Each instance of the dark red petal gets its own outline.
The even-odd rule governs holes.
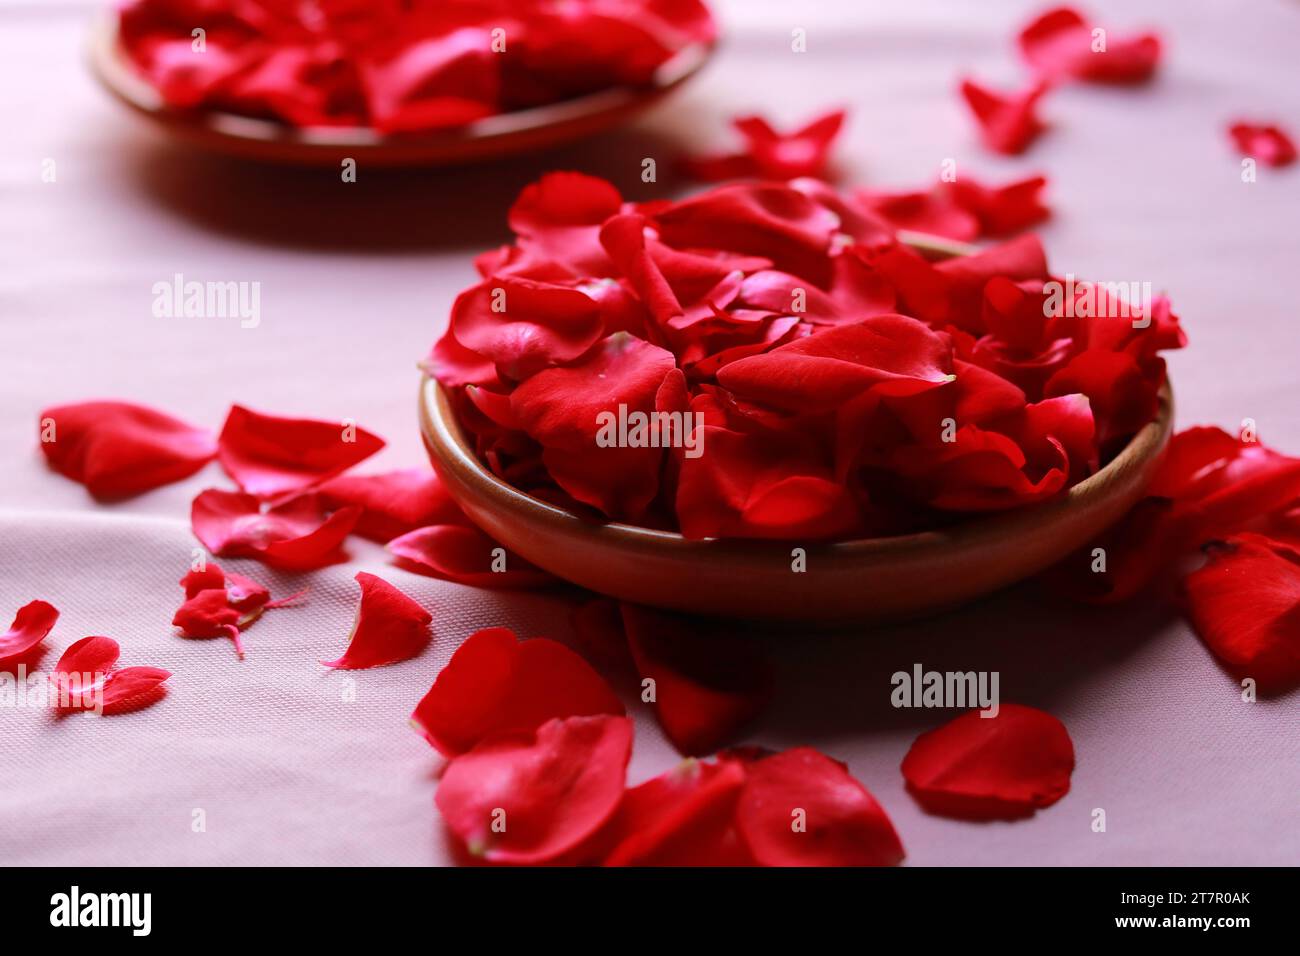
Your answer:
[[[643,680],[653,680],[655,715],[674,746],[686,756],[713,753],[765,708],[772,694],[771,667],[759,644],[751,639],[719,631],[719,624],[693,620],[628,604],[620,605],[630,650]]]
[[[910,793],[930,813],[967,819],[1009,819],[1031,815],[1034,810],[1052,805],[1068,791],[1074,763],[1074,749],[1062,722],[1044,711],[1014,703],[1002,703],[995,717],[982,717],[980,711],[970,711],[917,738],[900,766]]]
[[[468,525],[435,525],[413,531],[389,542],[385,547],[412,570],[459,583],[480,587],[505,589],[541,587],[554,582],[552,577],[502,547],[476,527]],[[503,566],[504,570],[493,570],[494,566]]]
[[[604,221],[621,210],[622,199],[616,187],[607,181],[577,172],[560,171],[546,174],[523,190],[509,212],[508,220],[510,227],[517,235],[520,248],[542,259],[562,264],[578,276],[602,276],[611,274],[611,264],[599,241],[599,228]]]
[[[570,614],[570,621],[578,649],[584,657],[606,672],[631,669],[633,664],[624,633],[621,613],[617,602],[607,598],[592,598],[573,608]]]
[[[264,511],[254,495],[210,489],[201,493],[192,504],[192,527],[196,536],[213,554],[254,557],[269,565],[289,570],[312,570],[345,559],[340,546],[361,515],[360,507],[351,506],[335,511],[326,518],[317,495],[303,495]]]
[[[383,543],[426,525],[449,523],[462,523],[467,520],[445,489],[435,472],[426,467],[366,475],[345,474],[324,483],[318,490],[325,508],[336,509],[351,505],[359,506],[363,511],[352,533]]]
[[[204,590],[187,599],[175,615],[171,623],[181,629],[181,636],[189,638],[204,638],[227,637],[232,641],[238,658],[242,660],[245,656],[239,631],[247,615],[230,605],[228,594],[224,586],[214,589]],[[254,616],[261,611],[254,611]]]
[[[1261,692],[1269,693],[1284,692],[1300,684],[1300,551],[1259,534],[1245,533],[1207,546],[1207,564],[1185,577],[1184,588],[1189,618],[1198,635],[1234,676],[1254,679]]]
[[[453,307],[450,322],[451,332],[460,344],[493,362],[504,378],[522,380],[550,366],[574,361],[589,350],[605,333],[600,304],[580,290],[566,286],[514,276],[495,276],[458,295]]]
[[[602,714],[624,715],[624,707],[602,677],[579,656],[560,643],[542,637],[519,642],[508,628],[491,628],[474,633],[456,651],[412,714],[412,723],[436,750],[448,757],[464,753],[490,735],[513,731],[532,731],[553,718]]]
[[[0,636],[0,668],[18,658],[23,658],[39,644],[51,630],[60,614],[51,604],[40,600],[30,602],[19,609],[9,629]]]
[[[355,579],[361,587],[360,603],[346,649],[341,657],[333,661],[321,661],[325,666],[340,669],[361,669],[399,662],[417,656],[431,638],[429,627],[433,616],[419,604],[387,581],[367,572],[357,572]]]
[[[128,497],[185,478],[202,468],[215,454],[216,448],[211,433],[150,408],[125,402],[99,401],[52,407],[40,412],[40,447],[51,467],[68,478],[83,483],[96,498],[113,499]]]
[[[223,468],[246,492],[264,498],[273,498],[305,489],[335,476],[383,448],[383,440],[353,424],[268,416],[234,404],[218,439],[218,456]]]
[[[734,826],[735,809],[746,780],[745,767],[737,760],[720,760],[706,764],[691,757],[665,773],[627,791],[610,829],[614,844],[603,862],[607,866],[741,866],[753,863]]]
[[[1259,125],[1243,122],[1236,122],[1229,128],[1229,132],[1237,148],[1242,154],[1270,166],[1279,167],[1290,165],[1297,159],[1297,149],[1291,138],[1280,127],[1272,125]]]
[[[747,778],[736,809],[736,823],[742,838],[758,863],[767,866],[893,866],[904,858],[904,850],[891,822],[871,793],[849,774],[844,765],[808,747],[799,747],[754,761],[746,766]]]
[[[1045,128],[1035,113],[1036,104],[1046,90],[1046,85],[1040,84],[1025,91],[1006,94],[983,87],[970,80],[963,80],[960,90],[980,127],[981,136],[986,146],[997,152],[1012,155],[1023,152]]]
[[[719,384],[744,398],[787,411],[830,411],[869,388],[878,387],[891,394],[906,394],[924,390],[948,381],[952,367],[950,340],[915,319],[900,315],[880,315],[849,325],[840,325],[761,354],[730,363],[717,371]]]
[[[621,800],[632,741],[632,722],[625,717],[584,716],[550,720],[534,731],[494,736],[450,762],[436,790],[436,804],[447,826],[471,854],[489,862],[523,865],[560,862],[580,849],[613,816]]]
[[[1022,30],[1019,41],[1022,54],[1040,75],[1050,79],[1070,77],[1092,82],[1134,84],[1150,80],[1158,62],[1161,48],[1159,38],[1152,34],[1128,37],[1106,31],[1104,50],[1094,50],[1094,28],[1074,9],[1063,7],[1044,12]]]

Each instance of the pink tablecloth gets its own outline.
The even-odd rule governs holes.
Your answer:
[[[82,61],[90,4],[11,0],[0,5],[0,311],[0,614],[40,596],[62,609],[46,666],[75,638],[105,632],[123,643],[124,663],[157,664],[175,672],[166,700],[131,716],[55,720],[35,709],[0,712],[0,863],[441,863],[448,854],[432,805],[436,759],[404,719],[460,640],[482,625],[567,638],[566,605],[556,597],[502,595],[418,577],[390,568],[378,547],[357,544],[354,562],[311,576],[308,602],[262,619],[247,635],[248,659],[237,663],[228,643],[181,641],[168,626],[192,545],[186,514],[195,492],[226,481],[217,469],[114,507],[95,507],[81,487],[46,472],[34,443],[39,408],[92,396],[132,398],[217,427],[232,399],[264,410],[357,421],[389,439],[375,469],[422,461],[414,414],[417,360],[440,330],[452,295],[472,279],[471,255],[504,239],[503,213],[517,189],[545,168],[576,168],[611,177],[637,199],[683,188],[681,183],[640,184],[641,159],[721,142],[721,117],[754,108],[791,122],[838,102],[853,108],[841,155],[846,180],[892,187],[931,182],[944,158],[995,181],[1042,169],[1051,175],[1054,221],[1042,232],[1059,272],[1153,283],[1171,293],[1194,344],[1171,360],[1181,424],[1257,422],[1266,441],[1300,452],[1293,273],[1300,258],[1300,172],[1262,170],[1258,183],[1243,184],[1223,127],[1240,114],[1300,125],[1300,6],[1277,0],[1236,7],[1211,0],[1090,4],[1112,27],[1157,25],[1169,42],[1159,81],[1142,91],[1066,88],[1047,102],[1054,129],[1024,159],[997,160],[979,149],[953,87],[962,70],[1011,86],[1020,76],[1010,38],[1035,3],[720,3],[727,40],[714,65],[674,103],[627,131],[543,157],[463,171],[384,176],[363,168],[355,185],[332,173],[267,169],[209,160],[172,149],[95,89]],[[1064,608],[1023,589],[940,619],[881,632],[772,640],[780,681],[778,701],[750,737],[770,747],[809,742],[845,760],[891,814],[914,864],[1300,863],[1300,717],[1296,694],[1248,704],[1185,624],[1146,602],[1108,612]],[[975,826],[926,816],[905,793],[897,765],[913,738],[945,715],[889,708],[889,674],[921,662],[927,669],[999,669],[1003,697],[1047,708],[1067,724],[1079,755],[1070,795],[1029,821]],[[351,624],[357,568],[379,572],[434,610],[436,640],[419,659],[349,676],[316,663],[337,653]],[[151,285],[180,272],[193,279],[261,282],[263,322],[254,330],[230,320],[153,318]],[[638,710],[633,782],[668,768],[676,758],[646,711]],[[789,52],[792,28],[808,30],[808,53]],[[252,568],[281,592],[299,584]],[[1091,830],[1095,807],[1107,811],[1106,833]]]

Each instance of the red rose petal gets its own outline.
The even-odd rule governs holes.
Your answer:
[[[600,243],[599,230],[604,221],[620,212],[622,199],[616,187],[605,180],[577,172],[562,171],[548,173],[524,189],[510,210],[508,220],[510,227],[517,235],[518,248],[540,259],[560,264],[577,276],[599,276],[611,274],[611,263]]]
[[[367,572],[357,572],[355,579],[361,587],[360,603],[346,649],[341,657],[333,661],[321,661],[325,666],[340,669],[360,669],[395,663],[417,656],[431,638],[429,626],[433,616],[411,598],[387,581]]]
[[[719,632],[716,626],[624,603],[621,607],[628,644],[643,680],[654,680],[654,712],[669,739],[684,756],[713,753],[765,708],[772,694],[771,668],[759,645],[752,640]]]
[[[121,713],[139,709],[154,702],[162,696],[161,683],[171,676],[169,672],[160,668],[136,666],[113,670],[120,654],[120,647],[114,639],[101,636],[90,636],[77,641],[66,650],[54,667],[53,678],[59,698],[55,705],[62,709],[90,709],[100,707],[102,713]]]
[[[47,408],[40,413],[41,449],[51,467],[67,477],[84,484],[91,494],[100,499],[116,499],[132,496],[187,477],[202,468],[217,451],[210,432],[144,406],[114,401],[96,401]]]
[[[58,619],[59,613],[51,604],[40,600],[34,600],[20,608],[8,630],[0,635],[0,668],[27,656],[48,634]]]
[[[357,506],[345,507],[326,516],[321,509],[321,502],[316,495],[304,495],[265,510],[254,495],[210,489],[201,493],[192,504],[191,521],[196,536],[213,554],[254,557],[271,566],[296,571],[311,570],[346,559],[340,547],[362,514]]]
[[[753,863],[734,826],[735,808],[747,779],[743,765],[737,760],[720,760],[708,763],[689,758],[673,769],[627,791],[611,827],[614,845],[603,862],[607,866],[741,866]]]
[[[415,530],[387,543],[387,549],[413,570],[458,583],[480,587],[505,589],[538,587],[553,583],[554,578],[515,555],[506,551],[494,540],[475,527],[467,525],[435,525]],[[503,565],[503,570],[493,570],[494,566]]]
[[[436,750],[448,757],[466,753],[487,736],[512,731],[533,731],[551,719],[601,714],[624,715],[623,705],[601,676],[580,657],[562,644],[542,637],[519,642],[508,628],[490,628],[473,633],[456,651],[412,714],[412,723]]]
[[[218,440],[218,456],[222,466],[244,491],[262,498],[273,498],[305,489],[335,476],[383,448],[383,440],[352,424],[268,416],[234,404],[231,409]]]
[[[491,737],[450,762],[436,790],[436,804],[446,824],[472,855],[490,862],[523,865],[559,862],[578,851],[613,815],[621,802],[632,742],[633,724],[625,717],[581,716],[549,721],[533,731]]]
[[[836,110],[818,117],[791,133],[779,133],[761,116],[744,116],[733,119],[733,125],[747,141],[747,151],[736,155],[710,156],[686,159],[681,163],[686,174],[705,182],[748,177],[770,180],[783,181],[804,177],[821,177],[825,174],[829,151],[842,126],[846,114],[844,110]]]
[[[1244,533],[1207,546],[1207,563],[1184,579],[1184,590],[1191,624],[1208,647],[1234,676],[1253,679],[1262,693],[1281,693],[1300,685],[1300,550],[1258,534]]]
[[[757,863],[768,866],[893,866],[902,860],[905,852],[889,818],[869,791],[850,775],[844,766],[809,747],[799,747],[754,761],[746,766],[746,781],[736,809],[737,828]]]
[[[370,475],[341,475],[322,484],[319,489],[320,498],[326,508],[337,509],[352,505],[358,506],[363,510],[352,533],[383,543],[425,525],[463,522],[467,520],[448,493],[435,472],[426,467],[406,469]]]
[[[1055,717],[1035,708],[1004,702],[995,717],[982,717],[979,711],[970,711],[917,738],[900,765],[909,791],[928,812],[965,819],[1010,819],[1027,816],[1058,801],[1068,791],[1074,763],[1074,749],[1065,727]]]
[[[946,382],[951,374],[951,346],[947,339],[916,320],[902,315],[880,315],[849,325],[840,325],[757,356],[745,357],[718,370],[718,382],[743,398],[788,411],[830,411],[869,388],[876,387],[891,394],[906,394],[924,390]]]
[[[600,305],[579,289],[513,276],[491,277],[461,294],[453,305],[450,330],[462,345],[492,361],[502,376],[515,380],[524,379],[550,366],[573,361],[589,350],[604,334],[604,326]]]
[[[956,206],[971,214],[977,219],[981,235],[997,237],[1013,234],[1041,222],[1050,217],[1050,210],[1041,202],[1040,195],[1048,183],[1044,176],[1034,176],[995,187],[987,187],[965,175],[954,182],[941,184],[940,190],[948,193]]]
[[[1258,125],[1245,122],[1236,122],[1230,126],[1229,132],[1237,148],[1243,156],[1250,157],[1269,166],[1280,167],[1289,165],[1297,159],[1297,149],[1291,138],[1280,127],[1273,125]]]
[[[986,88],[970,80],[964,80],[961,85],[961,92],[980,127],[981,138],[987,147],[996,152],[1011,155],[1022,153],[1045,128],[1035,113],[1036,104],[1048,87],[1041,83],[1021,92],[1006,94]]]
[[[881,192],[862,190],[855,195],[859,201],[898,228],[942,236],[962,242],[971,242],[980,236],[980,221],[973,213],[963,208],[938,191]]]
[[[233,643],[237,657],[242,660],[245,656],[240,629],[248,620],[248,616],[230,604],[225,586],[215,589],[203,590],[188,598],[176,613],[171,623],[180,628],[183,638],[202,638],[228,637]],[[261,610],[252,613],[255,617]]]
[[[1099,40],[1095,29],[1074,9],[1063,7],[1044,12],[1025,27],[1018,37],[1021,51],[1025,58],[1041,76],[1051,79],[1070,77],[1090,82],[1126,84],[1137,84],[1149,80],[1154,73],[1161,51],[1160,39],[1152,34],[1121,38],[1103,30],[1104,49],[1093,49]]]

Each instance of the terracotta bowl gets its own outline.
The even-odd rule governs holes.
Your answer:
[[[493,475],[476,457],[439,384],[426,377],[421,386],[419,409],[422,432],[432,462],[451,495],[480,527],[515,553],[560,578],[599,593],[632,602],[713,616],[798,623],[879,622],[921,616],[954,607],[1038,573],[1098,536],[1142,497],[1171,433],[1174,401],[1168,385],[1161,391],[1159,412],[1107,466],[1050,502],[972,520],[941,531],[822,544],[805,544],[806,572],[791,571],[793,543],[746,540],[689,540],[678,534],[616,523],[596,523],[527,495]],[[907,241],[936,259],[957,248],[945,241],[910,235]]]
[[[544,106],[494,116],[451,130],[386,136],[368,128],[297,128],[276,122],[205,110],[183,110],[167,107],[156,90],[132,66],[118,42],[118,19],[111,15],[97,21],[90,38],[90,64],[97,79],[115,98],[165,129],[170,135],[207,151],[287,165],[338,167],[344,157],[354,158],[361,167],[426,167],[459,164],[549,148],[615,127],[650,107],[700,70],[713,52],[712,45],[691,45],[660,66],[649,86],[642,88],[615,88]]]

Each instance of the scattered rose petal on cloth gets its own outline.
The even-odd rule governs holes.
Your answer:
[[[621,608],[627,641],[643,681],[643,694],[647,693],[644,681],[653,681],[653,706],[657,718],[671,742],[684,756],[713,753],[763,710],[771,698],[773,681],[770,665],[760,645],[753,640],[720,631],[718,623],[699,621],[624,603]]]
[[[759,115],[740,116],[733,120],[733,125],[746,141],[746,149],[742,153],[686,158],[681,163],[683,171],[694,179],[708,182],[747,178],[783,181],[804,177],[825,178],[830,149],[844,122],[846,111],[836,110],[817,117],[791,133],[780,133]]]
[[[454,525],[436,525],[418,529],[387,543],[387,550],[399,559],[399,564],[408,569],[458,583],[479,587],[503,589],[522,589],[540,587],[554,583],[554,578],[503,548],[495,541],[473,525],[458,524]]]
[[[627,790],[608,835],[613,845],[603,860],[604,866],[746,866],[754,862],[741,839],[735,824],[736,808],[746,783],[745,769],[739,761],[725,759],[707,762],[690,758],[655,778]]]
[[[362,669],[404,661],[419,654],[431,639],[429,627],[433,616],[413,599],[388,582],[363,570],[354,576],[361,589],[360,602],[344,654],[334,661],[322,661],[323,666],[339,669]]]
[[[736,808],[736,822],[740,835],[757,863],[767,866],[892,866],[902,861],[905,852],[890,820],[872,794],[849,774],[845,766],[809,747],[799,747],[752,761],[746,767],[746,780]]]
[[[115,669],[120,653],[120,646],[114,639],[101,636],[90,636],[77,641],[66,650],[55,666],[52,676],[56,696],[55,707],[61,711],[97,709],[102,714],[126,713],[148,706],[165,696],[165,689],[160,685],[172,675],[167,671],[157,667],[137,666]]]
[[[474,633],[458,648],[412,714],[412,724],[438,752],[449,758],[466,752],[489,735],[513,731],[532,731],[551,719],[599,714],[624,715],[623,705],[602,677],[582,658],[559,642],[539,637],[520,642],[508,628],[491,628]]]
[[[1205,545],[1207,563],[1184,578],[1183,585],[1189,620],[1205,644],[1235,677],[1253,679],[1261,692],[1268,694],[1283,692],[1300,685],[1300,549],[1255,533],[1245,533]]]
[[[362,514],[361,507],[348,506],[326,515],[318,496],[313,494],[299,496],[280,504],[265,508],[255,495],[209,488],[194,499],[191,511],[192,528],[196,536],[213,554],[255,558],[270,566],[292,571],[312,570],[345,560],[342,544]]]
[[[1088,23],[1080,13],[1069,7],[1060,7],[1044,12],[1023,28],[1018,38],[1022,55],[1040,76],[1048,80],[1075,79],[1096,83],[1137,84],[1148,81],[1154,74],[1162,51],[1159,37],[1152,33],[1130,36],[1117,36],[1112,32]]]
[[[1023,91],[1004,93],[990,89],[967,79],[961,83],[961,93],[980,127],[981,139],[988,148],[1002,154],[1015,155],[1023,152],[1046,127],[1036,114],[1035,108],[1048,87],[1041,82]]]
[[[1293,141],[1284,130],[1275,125],[1258,125],[1246,122],[1237,122],[1230,125],[1229,132],[1238,150],[1243,156],[1252,158],[1269,166],[1284,167],[1294,163],[1297,157],[1297,149]]]
[[[1004,702],[994,717],[982,717],[980,711],[970,711],[916,738],[900,766],[909,791],[927,811],[940,815],[972,820],[1013,819],[1027,816],[1058,801],[1068,791],[1075,760],[1072,742],[1063,724],[1050,714],[1032,707]]]
[[[9,629],[0,636],[0,669],[24,662],[35,650],[48,634],[58,619],[59,613],[50,603],[40,600],[34,600],[19,608]]]
[[[47,408],[39,416],[40,447],[51,467],[70,479],[82,483],[95,498],[107,500],[130,497],[182,479],[200,470],[217,453],[212,434],[149,407],[118,401],[93,401]]]
[[[632,721],[624,717],[603,715],[549,720],[535,730],[495,735],[482,741],[449,763],[438,785],[434,799],[445,823],[471,856],[490,863],[525,865],[570,862],[613,816],[622,800],[633,735]]]
[[[218,440],[218,458],[224,470],[245,492],[263,498],[277,498],[304,490],[336,476],[384,447],[384,441],[350,422],[332,422],[271,416],[233,405]]]

